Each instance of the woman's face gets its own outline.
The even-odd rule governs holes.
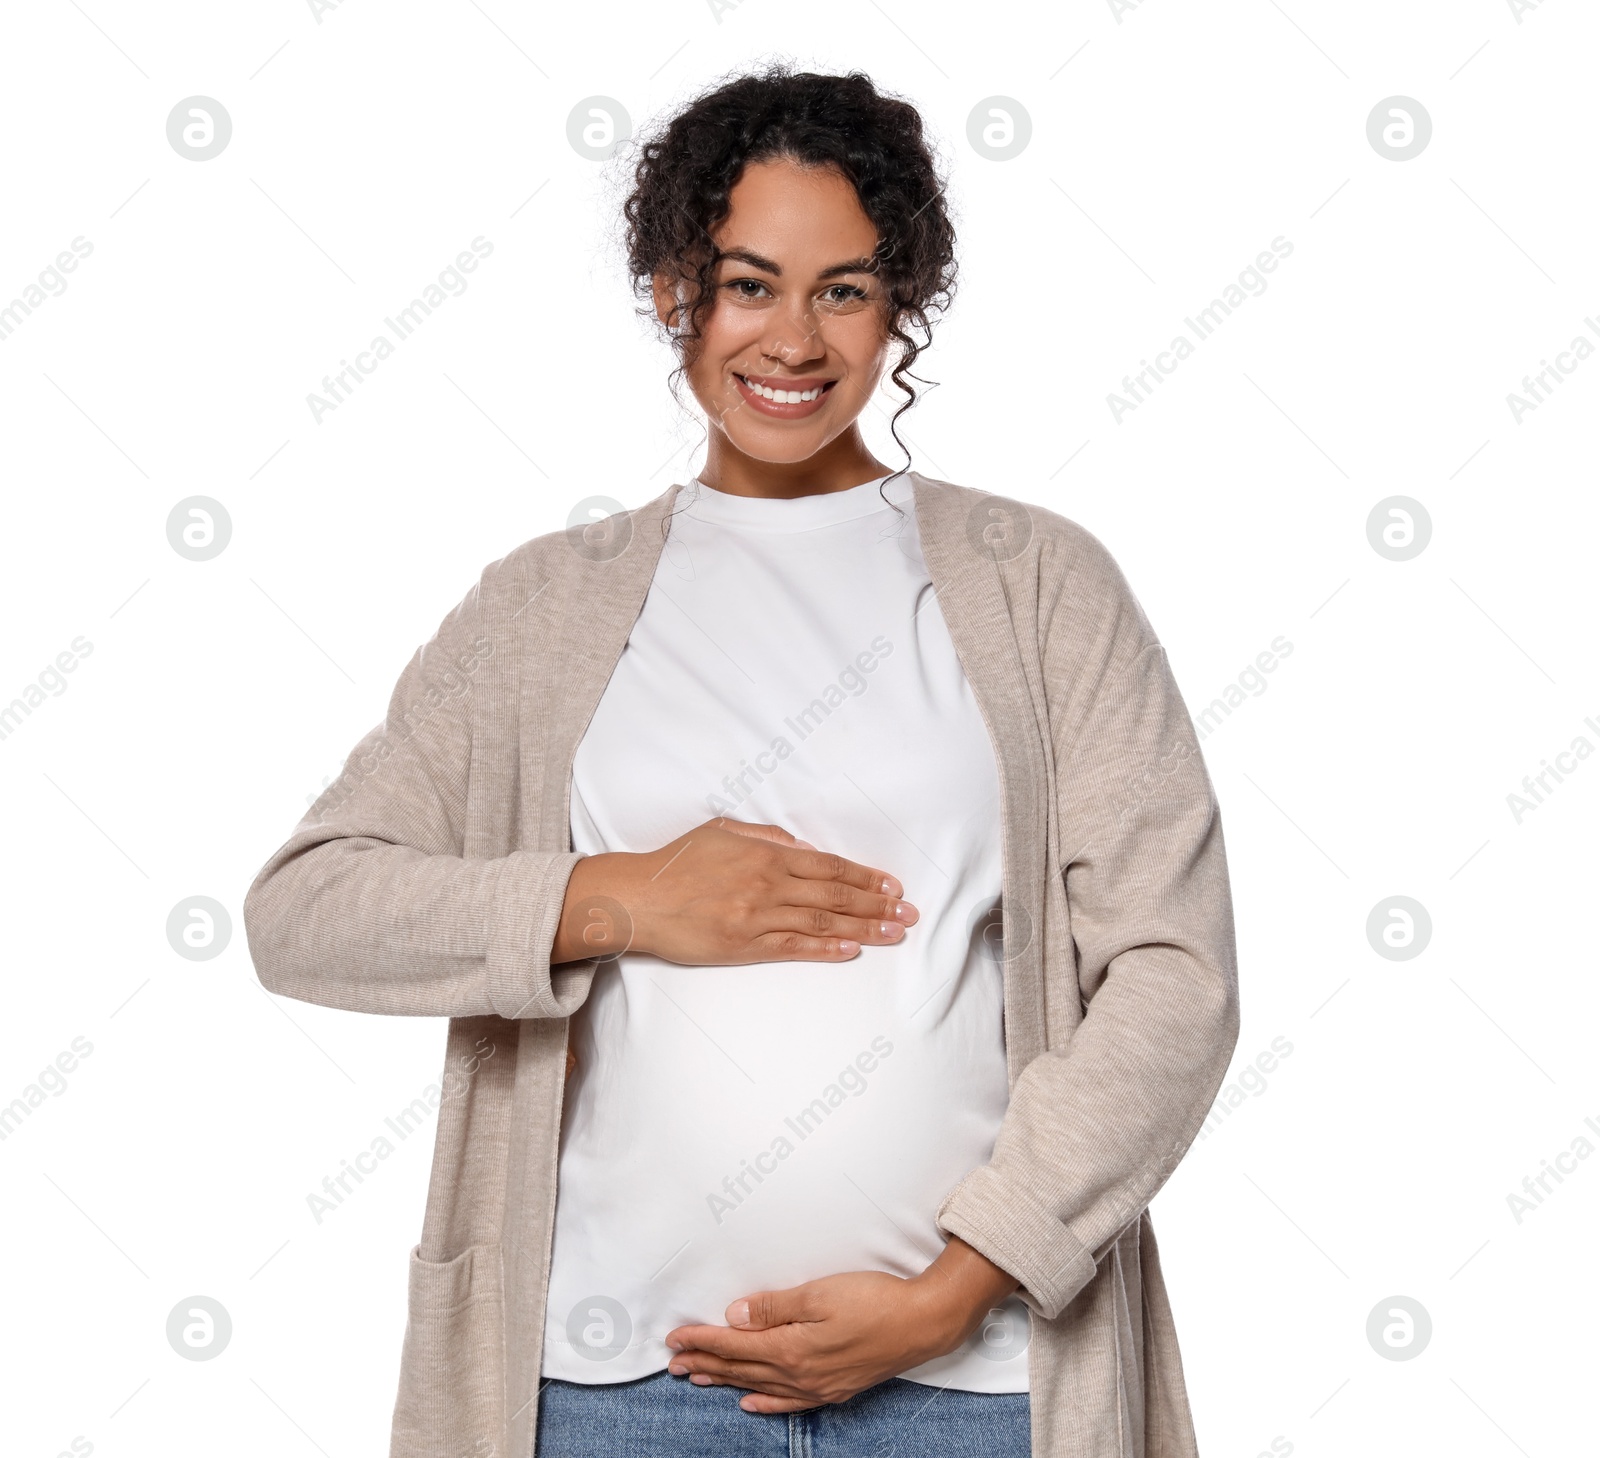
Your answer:
[[[851,426],[872,396],[888,360],[885,295],[876,275],[866,271],[879,238],[849,182],[831,168],[804,168],[783,158],[747,165],[731,192],[729,215],[711,235],[719,254],[712,277],[716,300],[686,371],[692,390],[710,420],[740,453],[768,463],[794,463],[809,459]],[[668,280],[656,278],[655,307],[665,323],[676,301]],[[762,395],[762,386],[781,394],[777,402]]]

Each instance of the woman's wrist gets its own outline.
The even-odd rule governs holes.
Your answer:
[[[569,878],[561,914],[550,955],[551,966],[603,956],[614,956],[627,949],[643,950],[631,904],[637,905],[637,897],[633,894],[634,874],[641,857],[624,851],[586,855],[576,863]]]
[[[951,1237],[940,1255],[911,1282],[940,1356],[958,1349],[979,1327],[988,1313],[1021,1285],[1017,1280],[958,1237]]]

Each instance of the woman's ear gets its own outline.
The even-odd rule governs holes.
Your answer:
[[[653,279],[653,299],[656,313],[661,323],[675,335],[684,332],[687,325],[687,310],[688,284],[682,279],[672,279],[664,274],[656,274]]]
[[[658,319],[667,328],[675,332],[682,326],[681,307],[682,288],[680,284],[675,291],[672,281],[665,274],[656,274],[653,278],[653,300]]]

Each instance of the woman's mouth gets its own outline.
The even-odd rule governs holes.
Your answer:
[[[807,416],[819,409],[836,381],[812,377],[789,380],[779,377],[764,377],[746,376],[734,373],[739,394],[758,412],[778,418],[795,419]]]

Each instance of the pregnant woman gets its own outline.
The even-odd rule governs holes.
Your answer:
[[[1178,1458],[1196,1451],[1179,1354],[1147,1206],[1194,1138],[1224,1075],[1239,1027],[1232,920],[1218,806],[1163,649],[1114,562],[1093,536],[1052,512],[880,463],[858,426],[887,371],[899,388],[953,282],[953,230],[918,113],[858,76],[821,76],[773,66],[702,95],[642,147],[626,212],[631,268],[708,423],[704,466],[648,504],[529,541],[492,565],[403,672],[386,716],[249,888],[244,919],[257,972],[269,990],[342,1008],[451,1018],[428,1211],[412,1266],[393,1458],[595,1458],[610,1455]],[[1034,405],[1041,365],[1013,361]]]

